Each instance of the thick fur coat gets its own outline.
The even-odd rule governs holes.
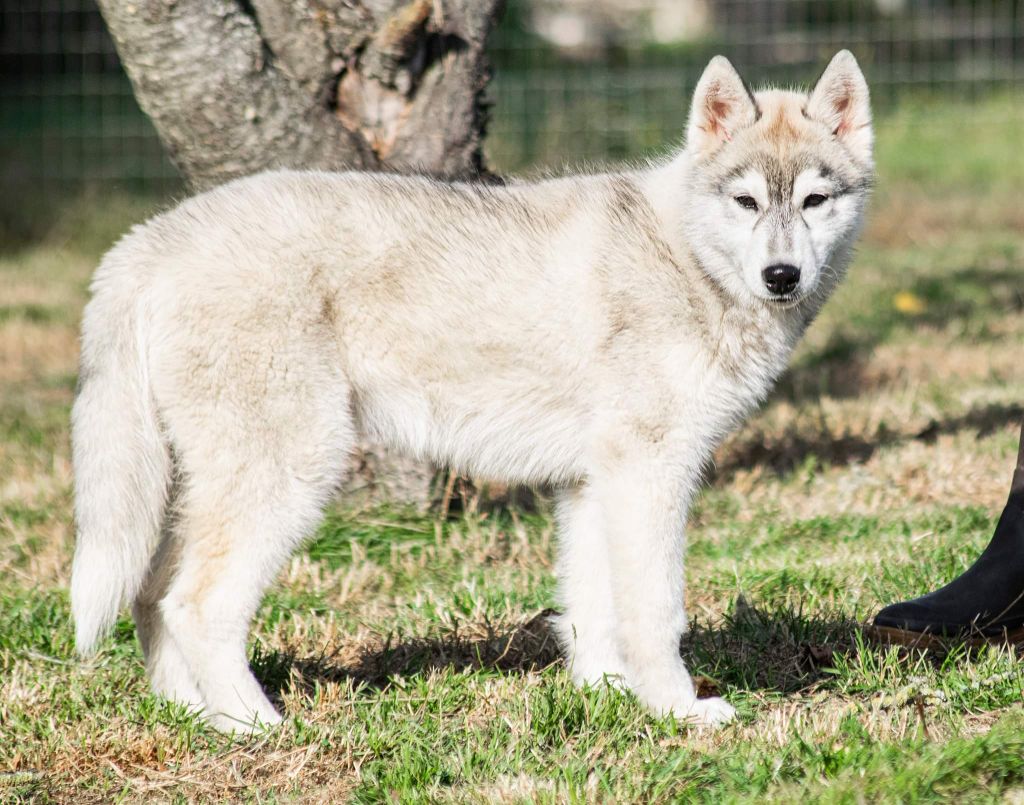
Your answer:
[[[770,90],[751,94],[725,58],[713,59],[695,91],[685,150],[643,169],[493,187],[370,174],[275,172],[237,181],[191,199],[135,229],[107,254],[95,276],[83,324],[80,390],[72,413],[78,537],[71,590],[79,650],[89,651],[125,601],[131,603],[155,691],[201,709],[222,729],[246,729],[280,720],[246,663],[245,642],[253,613],[287,557],[316,526],[360,434],[476,476],[559,487],[561,615],[557,625],[573,677],[580,685],[616,681],[653,709],[707,724],[729,720],[734,710],[721,699],[699,699],[678,650],[684,628],[683,567],[685,515],[715,446],[765,398],[804,330],[840,278],[859,228],[872,170],[868,90],[852,55],[837,54],[811,94]]]

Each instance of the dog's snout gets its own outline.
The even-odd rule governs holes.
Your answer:
[[[801,272],[797,266],[779,263],[766,267],[762,273],[765,284],[770,293],[777,296],[784,296],[793,292],[799,283]]]

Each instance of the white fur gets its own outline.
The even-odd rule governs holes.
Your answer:
[[[805,96],[758,94],[759,123],[720,59],[694,101],[695,109],[720,109],[699,94],[726,90],[733,109],[726,123],[672,160],[643,170],[489,188],[368,174],[269,173],[233,183],[185,202],[132,232],[106,256],[96,275],[83,326],[82,381],[73,417],[78,535],[72,590],[78,648],[89,652],[124,600],[132,602],[154,690],[201,709],[222,729],[245,729],[280,719],[246,665],[245,643],[251,617],[286,557],[315,526],[360,433],[478,476],[559,486],[561,634],[573,678],[582,685],[610,680],[635,692],[651,709],[704,723],[725,722],[734,712],[720,699],[699,700],[682,658],[684,523],[713,447],[764,398],[848,257],[863,207],[863,182],[814,221],[779,209],[773,237],[792,242],[806,271],[801,297],[786,304],[767,303],[749,267],[773,257],[718,180],[731,166],[770,209],[770,189],[756,167],[765,159],[786,160],[789,146],[812,149],[831,170],[801,174],[793,188],[837,191],[839,178],[870,173],[823,121],[800,119],[789,145],[760,132],[770,114],[788,115]]]

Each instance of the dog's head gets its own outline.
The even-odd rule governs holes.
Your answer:
[[[750,91],[727,59],[720,56],[712,59],[696,87],[688,125],[686,151],[694,175],[684,220],[693,249],[715,279],[738,298],[755,298],[780,307],[792,307],[808,299],[825,297],[839,280],[860,225],[873,174],[873,136],[867,84],[853,54],[843,50],[834,57],[810,93],[776,90]]]

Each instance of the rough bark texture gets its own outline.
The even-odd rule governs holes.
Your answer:
[[[298,168],[392,170],[466,179],[482,175],[481,144],[487,117],[482,95],[489,77],[484,45],[503,0],[98,0],[141,107],[152,120],[168,152],[192,188],[199,190],[268,168]],[[366,444],[356,463],[356,490],[423,504],[430,498],[435,471],[429,466],[392,457]]]

